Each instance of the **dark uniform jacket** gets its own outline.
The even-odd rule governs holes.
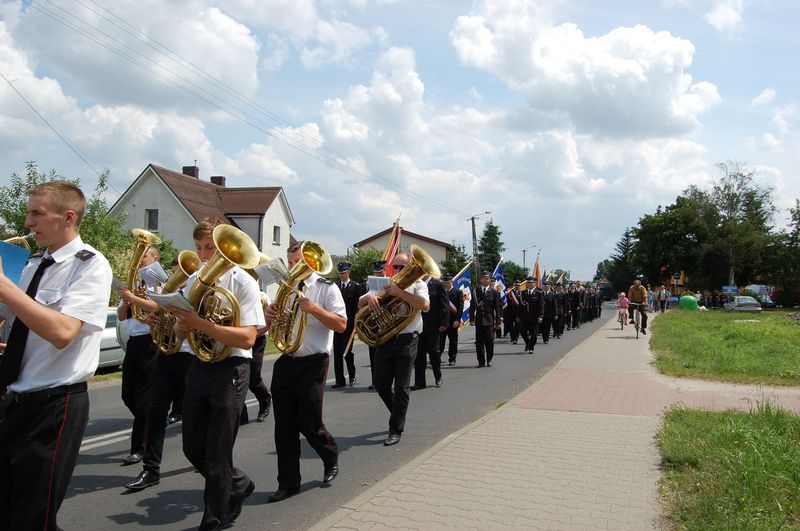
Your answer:
[[[448,303],[448,314],[449,312],[448,326],[452,326],[456,320],[460,320],[463,313],[464,300],[463,299],[463,293],[460,289],[453,287],[447,293],[448,300],[450,301],[455,308],[455,313]]]
[[[520,308],[519,317],[521,322],[531,323],[536,321],[543,316],[544,310],[544,300],[543,293],[539,290],[535,289],[530,293],[526,290],[520,290]]]
[[[469,309],[469,320],[474,322],[476,326],[493,326],[500,321],[502,310],[500,295],[491,285],[486,290],[486,294],[484,295],[482,286],[473,290],[471,303]]]
[[[439,328],[448,326],[450,313],[448,297],[443,284],[439,279],[432,279],[427,283],[428,287],[430,306],[428,311],[422,313],[423,323],[423,334],[439,334]]]
[[[342,284],[339,280],[336,283],[342,293],[347,315],[347,330],[343,334],[349,335],[354,325],[355,317],[358,311],[358,301],[363,292],[362,286],[358,283],[350,280],[346,288],[342,289]]]

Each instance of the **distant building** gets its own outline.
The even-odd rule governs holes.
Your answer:
[[[290,229],[295,222],[282,187],[260,187],[226,188],[224,176],[211,176],[208,182],[200,180],[198,166],[184,166],[181,173],[152,164],[148,165],[110,208],[110,214],[125,216],[127,228],[143,228],[160,234],[172,240],[178,249],[194,249],[192,231],[197,222],[207,217],[220,219],[237,227],[250,236],[262,252],[271,258],[284,257],[290,244]]]
[[[424,249],[438,265],[446,259],[447,253],[453,246],[445,242],[441,241],[406,230],[401,227],[401,231],[399,251],[407,253],[412,244],[416,245]],[[392,225],[384,230],[353,244],[355,248],[363,249],[376,248],[382,251],[385,249],[392,232]]]

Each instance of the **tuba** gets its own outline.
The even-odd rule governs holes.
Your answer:
[[[411,308],[409,304],[399,298],[383,293],[379,295],[380,301],[380,309],[374,312],[367,306],[361,308],[356,315],[354,327],[359,338],[369,346],[374,347],[381,346],[412,322],[419,311]],[[428,253],[418,246],[411,244],[410,249],[411,259],[406,266],[392,277],[392,282],[400,288],[405,289],[423,276],[428,275],[434,278],[439,278],[440,271],[438,266]]]
[[[213,232],[213,240],[217,250],[210,260],[204,264],[197,274],[196,279],[189,291],[187,299],[192,304],[199,316],[222,326],[239,326],[239,306],[236,297],[229,290],[214,284],[221,276],[235,265],[245,269],[251,269],[257,265],[259,260],[259,250],[250,237],[242,231],[230,225],[218,225]],[[221,344],[212,338],[196,330],[190,330],[188,336],[189,344],[200,361],[214,363],[227,359],[233,347]]]
[[[176,319],[171,313],[160,307],[155,313],[156,323],[152,329],[152,339],[162,353],[169,355],[176,353],[180,348],[182,341],[178,339],[174,331]],[[178,269],[174,272],[163,286],[162,293],[170,293],[176,291],[188,278],[192,274],[199,270],[202,264],[198,256],[194,251],[184,250],[179,253],[178,260]]]
[[[282,280],[274,302],[277,314],[269,329],[269,335],[278,350],[285,354],[290,355],[297,351],[302,343],[306,327],[307,314],[299,309],[299,301],[304,295],[299,286],[300,282],[305,281],[313,272],[323,276],[332,270],[332,259],[328,252],[318,243],[311,241],[305,241],[300,248],[302,259],[290,270],[288,279]],[[299,323],[296,322],[299,314]]]
[[[32,232],[24,236],[17,236],[13,237],[3,240],[3,242],[13,245],[19,245],[23,247],[28,250],[30,250],[30,245],[27,240],[36,234]]]
[[[146,288],[138,286],[137,275],[140,263],[142,258],[151,246],[161,244],[161,239],[156,235],[144,229],[134,228],[132,233],[136,240],[136,245],[129,263],[127,285],[130,291],[138,297],[145,299],[147,298]],[[132,316],[142,322],[146,322],[148,312],[132,304],[131,309]]]

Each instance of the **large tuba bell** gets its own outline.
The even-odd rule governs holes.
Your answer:
[[[127,284],[130,291],[135,295],[143,299],[147,299],[146,287],[139,285],[142,283],[137,280],[139,265],[142,258],[151,246],[160,244],[161,240],[158,236],[144,229],[134,228],[132,233],[136,239],[136,245],[129,263]],[[148,312],[133,304],[131,307],[132,316],[142,322],[146,322]]]
[[[13,245],[20,245],[26,249],[30,250],[30,245],[27,240],[36,234],[32,232],[24,236],[17,236],[13,237],[3,240],[3,242]]]
[[[313,272],[323,276],[332,270],[332,259],[328,252],[318,243],[311,241],[304,241],[300,248],[302,258],[289,272],[289,278],[281,281],[275,300],[277,316],[270,326],[269,336],[278,350],[285,354],[290,355],[297,351],[301,346],[306,328],[307,314],[299,309],[299,301],[304,295],[299,286],[300,282],[305,281]],[[299,322],[297,318],[299,313]]]
[[[230,225],[218,225],[213,232],[213,239],[217,250],[210,260],[200,269],[187,297],[199,316],[222,326],[239,326],[239,306],[236,297],[228,290],[215,284],[220,277],[235,265],[245,269],[251,269],[258,264],[260,254],[256,245],[244,232]],[[199,360],[213,363],[227,359],[233,347],[221,344],[209,336],[192,329],[188,335],[189,344]]]
[[[172,314],[163,308],[159,308],[156,312],[156,323],[152,328],[152,335],[153,341],[164,354],[169,355],[176,353],[180,348],[182,341],[178,339],[174,331],[176,319]],[[178,269],[174,272],[163,286],[162,293],[170,293],[176,291],[188,278],[192,274],[199,270],[202,264],[198,255],[194,251],[184,250],[179,253],[178,260]]]
[[[414,309],[407,303],[399,298],[382,293],[379,297],[380,301],[380,308],[374,312],[367,306],[360,309],[355,318],[354,328],[359,338],[369,346],[374,347],[382,345],[398,333],[414,320],[418,311]],[[400,288],[405,289],[419,279],[426,275],[436,278],[440,278],[440,271],[438,266],[428,253],[418,246],[411,244],[410,249],[411,258],[406,266],[392,277],[392,282]]]

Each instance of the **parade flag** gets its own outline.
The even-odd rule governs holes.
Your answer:
[[[559,277],[556,282],[558,285],[558,283],[562,283],[563,285],[565,274],[566,273],[562,271],[561,275]]]
[[[538,286],[539,285],[540,277],[539,258],[539,254],[537,251],[537,255],[533,270],[531,275],[534,279],[534,280]]]
[[[492,275],[492,279],[494,283],[494,288],[500,287],[501,298],[501,302],[504,307],[507,303],[506,286],[502,266],[502,256]]]
[[[469,309],[471,298],[471,282],[469,272],[469,268],[472,263],[471,259],[464,267],[453,279],[453,285],[462,292],[464,304],[463,311],[460,319],[462,322],[462,326],[469,321]]]
[[[402,230],[399,224],[399,217],[394,224],[381,259],[386,262],[385,271],[385,277],[391,277],[394,275],[393,258],[398,252],[400,243],[400,239]]]
[[[546,267],[543,267],[543,273],[541,277],[540,286],[541,287],[543,287],[545,282],[547,281],[547,276]]]

